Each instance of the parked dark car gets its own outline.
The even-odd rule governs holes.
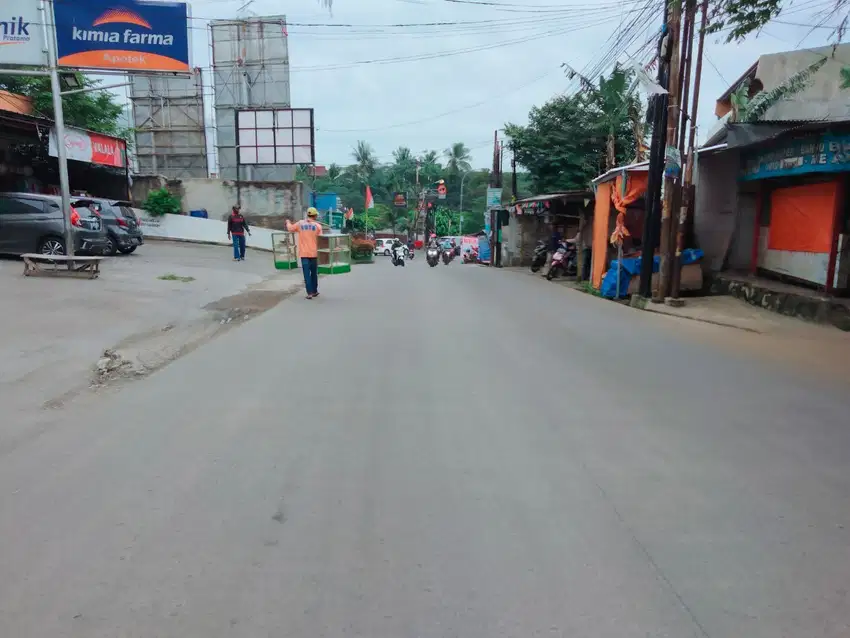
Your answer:
[[[61,209],[61,198],[57,196],[22,193],[0,193],[0,253],[17,255],[34,252],[50,255],[66,255],[63,213]],[[92,202],[89,198],[71,197],[70,221],[75,253],[102,254],[107,246],[107,236],[102,220],[96,212],[88,207]]]
[[[107,247],[104,254],[114,255],[118,252],[129,254],[135,251],[137,247],[144,243],[143,236],[138,218],[132,209],[132,203],[127,201],[96,198],[92,198],[94,209],[100,216],[104,224],[107,234]]]

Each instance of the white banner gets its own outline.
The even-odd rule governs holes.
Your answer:
[[[65,144],[67,159],[91,163],[92,159],[92,146],[91,139],[86,132],[70,128],[65,129]],[[56,144],[56,131],[54,127],[50,132],[49,145],[49,155],[52,157],[58,157],[58,148]]]
[[[44,20],[35,0],[0,0],[0,65],[23,66],[46,66],[47,62],[42,24]]]
[[[72,128],[66,128],[64,137],[67,159],[101,165],[123,168],[125,164],[125,141],[116,138]],[[58,149],[56,145],[56,131],[53,127],[50,132],[49,145],[49,156],[58,157]]]

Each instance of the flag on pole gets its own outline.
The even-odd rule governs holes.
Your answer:
[[[365,201],[365,209],[371,209],[375,207],[375,205],[371,190],[369,185],[366,186]]]

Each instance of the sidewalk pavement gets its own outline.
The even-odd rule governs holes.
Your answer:
[[[802,324],[800,320],[787,317],[755,307],[730,296],[687,297],[683,306],[675,307],[662,303],[647,303],[645,310],[666,315],[734,328],[760,334],[772,333],[796,327]]]

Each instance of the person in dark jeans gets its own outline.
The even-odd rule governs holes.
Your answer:
[[[246,247],[246,243],[245,234],[251,235],[248,223],[242,215],[239,205],[232,207],[232,211],[227,223],[227,233],[228,239],[232,241],[234,257],[234,261],[241,261],[245,259]]]
[[[318,213],[315,208],[310,207],[307,212],[307,218],[294,223],[287,219],[286,224],[288,231],[298,234],[298,253],[301,259],[307,299],[312,299],[319,296],[318,287],[318,238],[323,232],[321,224],[317,221]]]

